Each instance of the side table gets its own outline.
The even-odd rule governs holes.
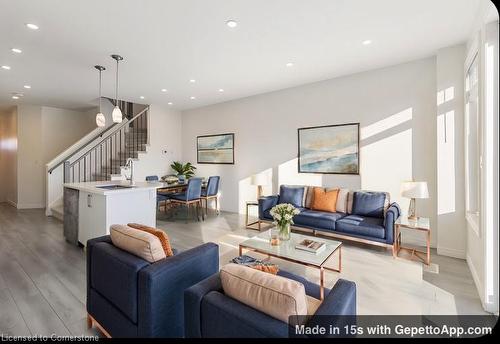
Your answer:
[[[419,217],[416,219],[410,219],[407,217],[400,216],[395,222],[395,234],[394,243],[396,246],[396,255],[399,255],[399,250],[405,250],[411,252],[412,259],[415,256],[421,260],[427,265],[430,265],[430,239],[431,233],[430,222],[429,218]],[[412,248],[404,247],[401,245],[402,239],[401,230],[402,228],[414,230],[425,233],[426,235],[426,251],[422,252]],[[424,254],[424,257],[420,256]]]
[[[245,222],[246,228],[251,229],[258,230],[260,231],[261,229],[260,220],[249,222],[249,207],[254,206],[258,207],[258,202],[256,201],[247,201],[246,204]],[[256,226],[257,224],[257,228]]]

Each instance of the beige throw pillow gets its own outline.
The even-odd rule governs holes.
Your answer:
[[[228,264],[221,269],[220,274],[222,287],[226,295],[246,305],[284,322],[288,323],[289,316],[308,315],[308,301],[306,297],[304,285],[301,283],[290,279],[256,270],[242,265],[234,264]],[[309,301],[309,309],[316,311],[317,305],[313,302]]]
[[[309,208],[310,209],[312,205],[314,193],[314,186],[307,186],[306,189],[306,196],[304,206],[305,208]]]
[[[151,263],[164,259],[166,256],[160,240],[154,235],[147,232],[129,227],[125,225],[118,225],[116,224],[111,226],[110,230],[110,234],[113,245],[121,249],[137,256]]]
[[[349,189],[340,189],[338,194],[336,206],[336,211],[339,212],[343,213],[347,213],[347,205],[348,201]]]

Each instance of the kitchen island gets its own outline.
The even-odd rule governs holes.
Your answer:
[[[107,235],[112,224],[125,224],[133,222],[155,227],[156,223],[157,189],[162,188],[166,185],[160,182],[137,182],[132,185],[127,181],[102,181],[98,182],[68,183],[64,185],[64,234],[67,241],[77,245],[85,246],[89,239]]]

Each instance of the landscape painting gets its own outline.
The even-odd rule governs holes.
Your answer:
[[[305,128],[298,129],[298,169],[299,173],[349,174],[359,174],[359,123]]]
[[[224,134],[201,136],[197,136],[197,160],[199,164],[234,164],[234,136],[233,132],[228,134]]]

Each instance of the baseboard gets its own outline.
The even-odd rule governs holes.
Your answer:
[[[21,204],[17,203],[17,209],[43,209],[45,208],[45,204],[37,203],[27,203]]]
[[[8,199],[4,202],[6,203],[16,208],[17,208],[17,203],[11,200],[8,200]]]
[[[439,247],[438,245],[437,250],[438,255],[448,256],[449,257],[461,259],[466,259],[466,254],[464,251],[460,250],[443,247]]]
[[[477,273],[475,266],[474,266],[470,257],[467,253],[466,256],[466,261],[469,268],[471,272],[472,277],[477,289],[483,308],[486,309],[484,299],[483,288],[483,284],[480,280]]]

